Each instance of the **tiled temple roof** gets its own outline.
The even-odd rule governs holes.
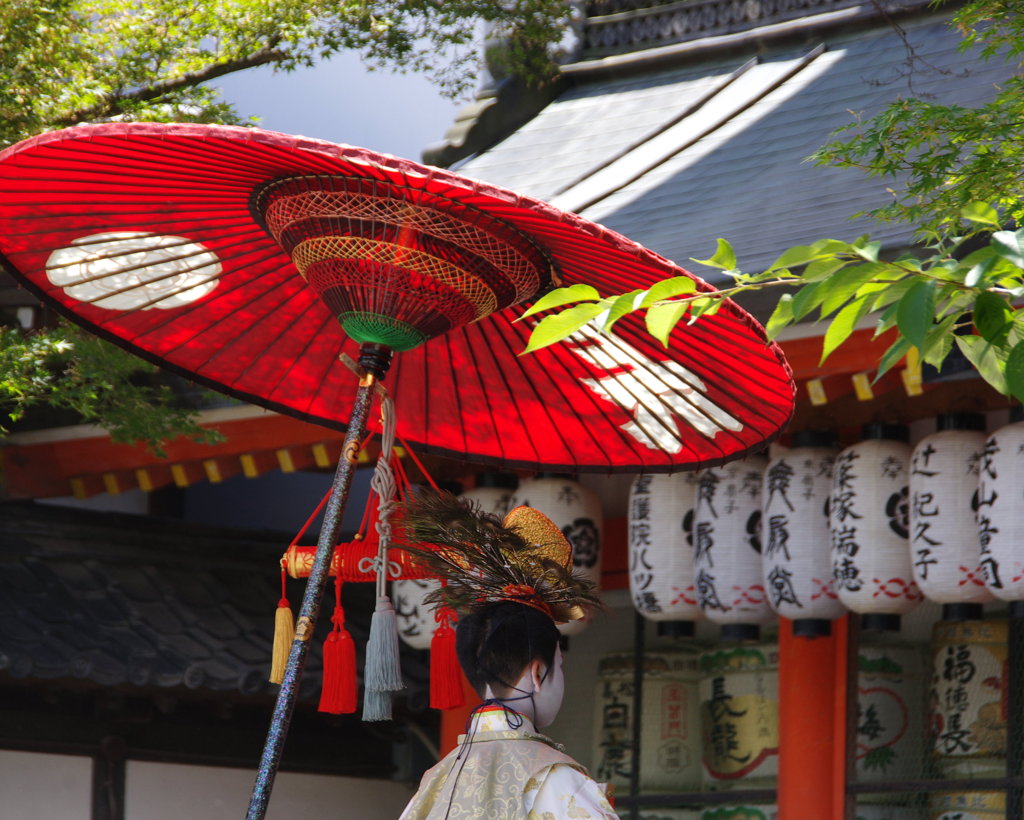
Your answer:
[[[277,688],[267,682],[275,611],[280,592],[278,563],[289,536],[244,532],[139,516],[93,512],[21,502],[0,503],[0,674],[19,679],[77,678],[104,686],[177,687],[235,692],[250,695],[271,694]],[[345,587],[346,624],[358,647],[365,645],[373,602],[372,584],[350,584]],[[317,698],[322,672],[320,645],[330,612],[321,611],[318,638],[312,641],[300,698]],[[417,653],[403,651],[403,669],[413,692],[426,685],[425,665]],[[303,585],[289,580],[289,596],[297,611]]]

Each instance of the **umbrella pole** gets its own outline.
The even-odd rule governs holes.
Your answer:
[[[389,349],[374,345],[364,345],[360,352],[359,364],[365,374],[361,378],[353,405],[341,455],[325,510],[316,552],[297,620],[295,634],[266,739],[247,815],[247,820],[263,820],[289,728],[309,645],[316,623],[334,549],[341,534],[341,526],[355,469],[357,453],[366,430],[368,417],[373,403],[375,383],[387,372],[393,352]]]

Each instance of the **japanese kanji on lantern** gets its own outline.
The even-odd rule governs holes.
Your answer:
[[[981,566],[988,590],[997,598],[1010,602],[1013,614],[1019,617],[1024,615],[1024,551],[1021,546],[1024,541],[1024,518],[1021,514],[1024,501],[1024,446],[1024,409],[1017,405],[1011,413],[1011,423],[995,431],[985,442],[979,470],[976,511]]]
[[[924,595],[931,600],[943,604],[943,620],[959,620],[982,617],[982,604],[993,599],[986,585],[981,559],[975,512],[978,501],[979,468],[986,441],[984,416],[977,414],[944,414],[937,419],[937,432],[923,438],[913,450],[909,488],[911,497],[910,522],[910,547],[915,580]]]
[[[843,450],[835,460],[830,508],[833,577],[839,599],[847,609],[861,614],[861,627],[869,629],[899,630],[901,616],[916,607],[923,597],[914,580],[908,545],[909,509],[908,483],[912,448],[908,445],[909,430],[901,425],[871,424],[864,427],[863,440]]]
[[[828,506],[832,489],[832,474],[835,455],[833,433],[821,431],[804,431],[793,434],[791,450],[772,460],[765,471],[762,492],[762,572],[770,606],[777,614],[793,620],[793,635],[807,637],[830,635],[830,622],[844,614],[833,580],[830,547],[831,538]]]
[[[483,472],[476,477],[476,486],[461,493],[461,497],[473,500],[486,513],[490,513],[502,518],[511,510],[509,503],[518,484],[518,479],[513,473]]]
[[[743,461],[735,461],[721,467],[706,469],[699,472],[693,531],[695,577],[700,605],[708,620],[721,626],[721,638],[728,640],[757,640],[760,636],[760,625],[774,621],[774,614],[768,603],[761,572],[761,495],[763,475],[769,460],[764,456],[752,456]]]
[[[595,491],[564,475],[542,474],[534,478],[521,481],[509,503],[510,510],[520,506],[533,507],[548,516],[562,531],[572,546],[573,569],[599,586],[601,581],[601,550],[603,531],[603,516],[599,499]],[[557,626],[562,635],[569,636],[583,632],[591,618],[587,617]]]
[[[702,617],[695,587],[692,530],[697,481],[696,474],[689,473],[638,475],[631,485],[628,522],[630,591],[635,608],[647,619],[663,624],[671,624],[675,636],[693,635],[693,622]]]

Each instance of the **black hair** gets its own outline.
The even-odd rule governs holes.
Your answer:
[[[552,619],[534,608],[515,602],[497,602],[459,617],[456,633],[456,649],[458,660],[469,682],[482,698],[488,684],[500,698],[517,682],[528,665],[535,660],[542,660],[548,670],[552,668],[559,639],[559,633]]]

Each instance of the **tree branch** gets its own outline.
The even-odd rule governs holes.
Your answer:
[[[289,57],[288,53],[276,47],[280,37],[245,57],[211,64],[197,71],[189,72],[122,93],[112,93],[94,105],[76,110],[55,121],[56,126],[69,126],[84,121],[96,120],[122,113],[129,104],[154,100],[180,89],[194,87],[215,78],[250,68],[281,61]]]

